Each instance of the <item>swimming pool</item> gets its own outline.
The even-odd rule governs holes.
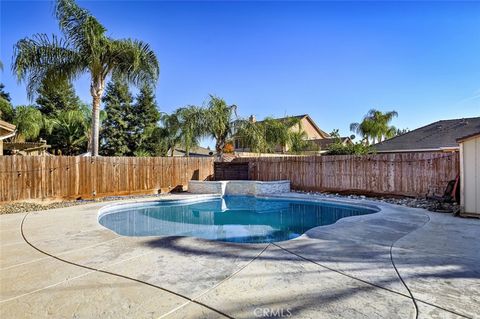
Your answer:
[[[148,202],[125,205],[118,205],[102,210],[99,219],[100,224],[121,235],[128,236],[188,236],[230,242],[257,243],[281,241],[295,238],[301,235],[313,227],[332,224],[341,218],[367,214],[377,212],[372,208],[332,203],[285,199],[260,198],[252,196],[225,196],[221,198],[212,198],[199,201],[168,201]]]

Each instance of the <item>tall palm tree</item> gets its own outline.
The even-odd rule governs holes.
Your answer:
[[[190,149],[194,146],[198,146],[200,138],[206,136],[208,131],[207,126],[205,110],[199,107],[191,105],[193,106],[182,107],[176,110],[175,115],[178,119],[180,131],[180,138],[182,146],[185,148],[186,155],[189,156]]]
[[[98,156],[99,141],[100,103],[108,76],[124,78],[131,84],[154,83],[158,77],[159,71],[159,64],[154,52],[150,49],[149,45],[141,41],[130,39],[115,40],[106,35],[106,28],[88,11],[80,7],[72,0],[56,0],[54,12],[65,38],[59,38],[53,34],[50,38],[45,34],[37,34],[29,38],[24,38],[15,44],[13,70],[19,79],[27,82],[27,93],[31,99],[43,81],[53,84],[66,79],[72,81],[84,73],[90,73],[90,91],[92,98],[91,150],[92,156]]]
[[[210,100],[206,109],[205,112],[206,129],[211,137],[216,140],[215,147],[216,153],[219,158],[223,158],[222,157],[228,136],[232,133],[233,127],[233,117],[236,113],[237,105],[227,105],[224,99],[211,95],[210,96]]]
[[[393,126],[389,125],[393,118],[398,116],[398,113],[395,111],[390,111],[384,113],[375,109],[371,109],[365,116],[361,123],[350,123],[350,129],[351,131],[361,135],[364,139],[367,146],[371,140],[374,145],[377,142],[381,142],[383,139],[388,138],[395,136],[397,129]]]

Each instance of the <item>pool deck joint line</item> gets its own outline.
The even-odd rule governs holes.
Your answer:
[[[268,306],[277,293],[284,309],[292,309],[294,318],[307,318],[313,315],[328,318],[350,318],[353,310],[369,317],[383,317],[387,316],[423,318],[453,315],[465,318],[475,318],[480,312],[480,244],[478,240],[480,220],[462,219],[423,210],[361,200],[346,200],[351,204],[379,206],[380,213],[344,218],[332,225],[316,227],[296,239],[277,243],[261,244],[235,244],[184,237],[155,237],[133,238],[119,236],[98,224],[98,210],[112,203],[97,203],[42,212],[0,216],[1,254],[0,318],[12,318],[21,315],[27,318],[40,318],[45,307],[45,316],[74,316],[83,311],[83,315],[115,318],[142,317],[163,318],[167,317],[191,318],[220,316],[230,318],[250,318],[256,308]],[[95,273],[129,281],[146,295],[142,297],[135,296],[133,290],[116,288],[116,280],[93,283],[85,278]],[[284,198],[326,200],[320,196],[290,193],[279,195]],[[75,288],[66,296],[53,301],[47,297],[70,286]],[[343,299],[323,300],[324,291],[344,292]],[[165,199],[199,199],[198,195],[171,195]],[[327,270],[310,273],[305,262]],[[365,303],[363,289],[376,300],[375,304]],[[57,265],[49,274],[45,273],[53,259],[66,266]],[[172,296],[167,300],[154,293],[148,286]],[[414,309],[408,312],[403,305],[404,298],[410,300]],[[304,296],[317,295],[315,305]],[[87,270],[87,272],[74,272],[69,266]],[[157,302],[145,302],[149,293]],[[54,307],[55,302],[68,304],[64,307]],[[291,281],[289,271],[299,280]],[[23,307],[28,297],[28,311]],[[332,282],[326,279],[341,275]],[[284,279],[289,288],[282,288]]]
[[[228,318],[234,318],[218,310],[188,297],[182,294],[157,285],[152,284],[135,278],[130,277],[116,273],[107,271],[101,268],[95,268],[73,262],[59,257],[55,255],[49,253],[31,244],[25,236],[23,229],[24,222],[29,214],[28,212],[24,217],[21,224],[21,230],[22,236],[26,243],[33,248],[43,254],[60,261],[71,265],[86,269],[91,270],[91,271],[73,278],[72,279],[76,279],[85,276],[94,272],[98,272],[114,276],[120,277],[125,279],[130,280],[149,286],[162,290],[166,292],[188,300],[189,303],[192,302],[216,312]],[[153,253],[152,251],[139,256],[135,256],[128,259],[117,262],[120,263],[143,256]],[[62,283],[61,281],[60,283],[31,292],[33,293],[42,290],[47,289]],[[115,263],[107,265],[109,266],[115,265]],[[72,280],[68,279],[63,282],[70,280]],[[25,294],[27,295],[31,293]]]

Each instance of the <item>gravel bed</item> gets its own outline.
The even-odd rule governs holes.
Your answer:
[[[42,211],[51,209],[62,208],[104,201],[121,200],[142,198],[161,197],[168,196],[168,194],[154,194],[152,195],[126,196],[113,196],[88,200],[83,200],[61,201],[44,204],[40,202],[17,202],[4,204],[0,205],[0,214],[7,214],[36,211]],[[450,213],[455,213],[459,211],[459,206],[455,203],[442,203],[440,204],[436,201],[423,198],[409,198],[407,197],[397,198],[385,196],[386,197],[373,197],[361,195],[345,195],[341,194],[295,191],[300,193],[320,195],[326,198],[338,198],[361,199],[366,199],[417,208],[422,208],[431,211]]]
[[[337,198],[360,199],[365,199],[393,204],[415,208],[421,208],[426,209],[430,211],[445,213],[456,213],[460,211],[460,206],[456,203],[439,203],[438,201],[422,198],[399,197],[379,196],[350,195],[334,193],[308,192],[296,191],[297,193],[312,194],[318,195],[322,196],[326,198]]]
[[[41,211],[53,209],[62,208],[81,205],[99,202],[118,200],[122,200],[142,198],[161,197],[168,196],[165,194],[154,194],[152,195],[122,196],[112,196],[100,198],[85,200],[80,200],[62,201],[46,203],[38,202],[17,202],[2,204],[0,204],[0,215],[5,214],[20,213],[36,211]]]

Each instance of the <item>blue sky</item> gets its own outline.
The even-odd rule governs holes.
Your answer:
[[[157,100],[161,111],[167,112],[188,104],[203,104],[210,92],[238,105],[241,117],[255,114],[258,118],[308,113],[324,131],[339,128],[342,134],[349,135],[349,123],[360,120],[369,109],[396,110],[400,114],[393,124],[401,128],[414,128],[441,119],[480,116],[480,2],[295,2],[217,2],[107,1],[79,1],[80,5],[90,10],[106,27],[109,35],[116,38],[131,37],[147,41],[156,52],[161,64],[161,71],[157,89]],[[28,103],[24,85],[18,84],[10,71],[13,44],[18,40],[38,32],[59,34],[56,22],[52,16],[52,1],[7,1],[1,0],[0,58],[5,66],[1,79],[17,105]],[[84,101],[89,101],[88,78],[84,77],[75,83],[77,93]]]

